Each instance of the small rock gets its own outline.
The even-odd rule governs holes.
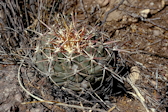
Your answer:
[[[18,94],[15,95],[15,100],[21,103],[23,100],[22,95],[18,93]]]
[[[132,66],[130,70],[131,72],[129,76],[129,77],[133,84],[135,84],[135,83],[140,77],[140,72],[137,66],[133,66],[133,68]]]
[[[43,111],[39,108],[33,108],[29,111],[32,112],[41,112]]]
[[[96,0],[97,3],[102,7],[107,6],[109,4],[110,0]]]
[[[147,9],[140,11],[140,15],[145,18],[147,18],[148,17],[150,13],[150,9]]]
[[[113,21],[118,21],[122,20],[123,16],[123,15],[122,11],[114,10],[116,11],[111,12],[108,16],[106,21],[110,21],[115,20]]]
[[[153,30],[153,34],[154,36],[158,36],[162,33],[158,30]]]

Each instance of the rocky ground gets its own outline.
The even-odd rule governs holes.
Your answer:
[[[131,96],[124,95],[120,96],[116,96],[114,95],[110,97],[105,101],[103,101],[109,105],[105,109],[101,108],[98,111],[99,106],[96,104],[92,107],[88,109],[65,106],[59,106],[56,104],[50,104],[46,102],[38,102],[25,91],[23,89],[20,85],[18,79],[18,72],[20,61],[18,63],[14,63],[12,58],[17,59],[20,54],[12,51],[12,53],[17,54],[12,57],[7,55],[5,47],[9,47],[9,43],[6,43],[0,46],[0,106],[0,112],[61,112],[68,111],[66,112],[77,111],[97,111],[120,112],[166,112],[165,107],[168,107],[168,95],[167,91],[168,75],[168,2],[167,0],[92,0],[77,0],[76,2],[73,0],[66,0],[59,3],[59,9],[61,9],[65,15],[67,15],[76,10],[79,23],[86,24],[92,26],[98,26],[94,28],[100,29],[102,33],[104,33],[110,37],[112,41],[117,41],[113,50],[118,51],[122,58],[122,59],[126,61],[128,66],[131,67],[129,78],[131,82],[127,81],[124,84]],[[47,77],[38,76],[38,73],[28,65],[23,65],[19,72],[21,71],[21,81],[24,82],[24,87],[33,94],[39,97],[50,101],[54,101],[71,104],[76,104],[75,101],[76,96],[69,91],[65,91],[59,90],[49,83]],[[36,18],[30,16],[30,22],[27,28],[33,30],[36,25]],[[1,27],[6,23],[4,10],[0,9],[0,23]],[[55,3],[47,1],[48,7],[50,7]],[[39,5],[35,0],[29,0],[34,4]],[[80,99],[79,106],[82,107],[82,99]],[[0,5],[7,3],[7,1],[3,0]],[[12,35],[17,41],[16,35]],[[1,36],[0,41],[5,37]],[[32,4],[32,10],[35,9]],[[29,102],[25,104],[21,104],[24,102]],[[17,44],[12,41],[15,45]]]

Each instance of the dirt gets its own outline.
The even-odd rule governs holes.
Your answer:
[[[118,51],[122,57],[127,63],[130,67],[135,66],[139,69],[139,73],[138,78],[133,78],[133,82],[140,92],[145,100],[145,104],[150,112],[166,112],[166,109],[168,100],[167,96],[168,70],[168,6],[168,0],[122,0],[100,0],[79,0],[76,2],[71,0],[60,3],[60,7],[61,7],[65,15],[67,15],[74,11],[78,12],[77,13],[77,17],[80,23],[84,24],[88,24],[92,26],[99,25],[95,28],[101,29],[103,33],[104,33],[110,37],[112,41],[118,41],[112,49]],[[35,100],[23,90],[20,86],[18,80],[18,71],[19,65],[14,63],[10,61],[11,57],[3,55],[4,48],[0,48],[2,55],[0,53],[0,86],[0,112],[51,112],[62,112],[67,111],[67,112],[80,110],[72,109],[68,107],[62,106],[57,106],[53,104],[34,102]],[[24,86],[32,93],[51,101],[56,99],[60,102],[66,102],[65,98],[61,98],[67,95],[57,90],[55,94],[60,92],[62,94],[57,96],[52,93],[53,88],[51,84],[47,83],[47,77],[35,77],[38,73],[33,69],[27,68],[27,64],[21,69],[22,73],[27,73],[28,77],[24,74],[22,76],[22,81],[24,82]],[[112,96],[106,101],[112,106],[105,111],[111,112],[143,112],[147,111],[142,104],[141,100],[133,96],[123,95],[125,96]],[[135,90],[133,90],[129,83],[125,82],[125,85],[129,91],[130,90],[135,93]],[[0,18],[3,18],[4,14],[0,14]],[[71,96],[67,96],[68,101],[73,95]],[[24,102],[30,102],[32,103],[22,104]],[[116,7],[117,7],[113,12],[112,9]],[[83,103],[79,103],[80,106]],[[74,102],[69,102],[72,104]],[[2,26],[2,22],[0,25]]]

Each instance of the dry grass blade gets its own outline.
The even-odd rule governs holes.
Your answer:
[[[44,101],[39,101],[25,102],[21,104],[26,104],[39,103],[49,103],[53,104],[54,103],[59,106],[63,106],[73,108],[84,110],[94,111],[103,112],[107,112],[101,109],[98,109],[89,107],[85,107],[82,105],[80,106],[76,105],[72,105],[58,102],[54,101],[50,101],[42,100]],[[36,98],[37,98],[37,97],[36,96]],[[38,99],[39,99],[39,98],[38,97]]]
[[[127,92],[132,95],[140,101],[146,110],[146,112],[150,112],[147,106],[146,106],[144,97],[143,97],[137,87],[133,84],[131,80],[127,77],[126,80],[131,86],[134,90],[136,93],[136,94],[132,92]]]
[[[21,81],[21,73],[20,75],[22,65],[23,65],[25,59],[28,54],[27,52],[27,54],[23,60],[22,60],[20,65],[18,69],[18,81],[21,88],[29,95],[39,101],[44,101],[44,102],[46,101],[34,95],[27,90],[23,85]],[[51,103],[52,104],[54,102],[48,102],[46,103]]]

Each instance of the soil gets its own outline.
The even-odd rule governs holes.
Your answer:
[[[131,71],[130,78],[134,84],[138,89],[145,100],[146,109],[140,99],[139,99],[132,95],[130,96],[125,95],[119,96],[110,96],[106,102],[111,106],[107,110],[99,109],[101,110],[111,112],[144,112],[149,110],[149,112],[166,112],[166,107],[168,107],[167,85],[168,83],[168,6],[168,1],[166,0],[95,0],[77,0],[77,2],[70,0],[60,3],[59,7],[64,8],[63,11],[66,16],[75,10],[77,13],[77,17],[79,21],[83,24],[87,24],[93,26],[98,26],[95,28],[101,29],[103,33],[104,33],[110,37],[111,41],[117,41],[112,49],[118,51],[122,58],[122,59],[126,61],[128,66],[132,67],[136,67],[136,69]],[[54,104],[43,103],[39,102],[32,102],[36,101],[21,88],[18,81],[18,72],[19,64],[14,63],[11,61],[11,57],[4,55],[4,47],[0,46],[0,86],[0,112],[60,112],[83,111],[89,111],[87,110],[76,109],[64,106],[58,106]],[[47,77],[42,77],[37,75],[38,73],[34,69],[26,68],[31,66],[29,65],[24,65],[21,70],[22,74],[22,82],[24,82],[24,86],[32,93],[50,101],[57,99],[58,102],[66,102],[70,104],[74,104],[75,98],[74,99],[66,93],[47,82],[48,81]],[[136,94],[136,92],[131,85],[127,82],[125,82],[125,87],[129,90]],[[0,14],[0,18],[3,18],[4,14]],[[138,69],[138,74],[134,74],[137,69]],[[55,87],[57,91],[52,92]],[[71,102],[67,102],[72,98],[73,99]],[[67,96],[67,101],[63,97]],[[30,102],[25,104],[21,104],[24,102]],[[80,107],[82,104],[80,101],[79,103]],[[68,90],[68,94],[72,93]],[[111,9],[116,8],[115,11]],[[33,18],[32,23],[33,25]]]

